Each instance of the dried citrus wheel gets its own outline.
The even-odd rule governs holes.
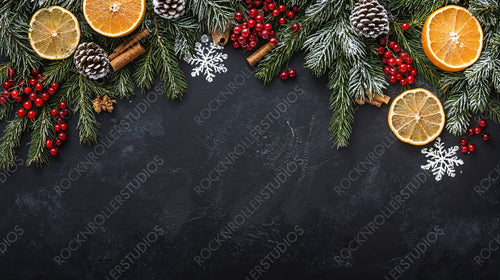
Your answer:
[[[468,10],[462,7],[453,5],[449,5],[437,10],[431,14],[425,23],[422,32],[422,40],[423,50],[431,62],[439,68],[446,71],[455,72],[463,70],[475,63],[480,56],[483,46],[483,32],[479,22]]]
[[[43,58],[52,60],[65,59],[72,55],[76,49],[80,40],[80,29],[78,21],[72,13],[62,7],[56,6],[52,6],[52,7],[40,9],[33,15],[30,24],[29,41],[34,51]]]
[[[420,89],[409,90],[404,92],[395,99],[391,105],[388,118],[390,128],[401,141],[414,145],[424,145],[429,143],[438,137],[441,133],[445,124],[445,114],[440,100],[433,94],[427,90],[419,88]]]
[[[145,15],[146,5],[145,0],[83,0],[83,12],[86,20],[91,27],[97,32],[108,37],[119,37],[127,35],[134,31],[139,26],[143,20]]]

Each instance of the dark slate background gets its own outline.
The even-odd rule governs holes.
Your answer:
[[[226,46],[228,72],[217,76],[213,83],[207,83],[203,77],[190,77],[192,66],[183,64],[188,80],[189,90],[182,102],[172,102],[161,96],[136,120],[132,120],[111,145],[103,151],[95,146],[80,145],[77,137],[75,116],[70,121],[69,139],[58,157],[46,168],[20,166],[2,179],[0,202],[0,279],[469,279],[500,279],[498,241],[500,228],[498,175],[500,151],[497,146],[500,133],[498,126],[491,123],[488,128],[493,140],[486,145],[477,138],[478,152],[468,155],[457,155],[466,163],[459,167],[455,178],[445,177],[438,183],[431,175],[412,196],[398,209],[341,265],[334,258],[406,186],[412,182],[426,160],[419,148],[395,141],[387,124],[388,105],[380,109],[368,105],[358,108],[350,146],[339,150],[332,148],[328,130],[331,113],[326,79],[313,77],[309,71],[302,69],[303,59],[299,55],[289,63],[299,71],[297,80],[284,82],[278,79],[265,86],[253,77],[240,79],[251,70],[241,53]],[[194,189],[208,174],[297,86],[304,92],[223,174],[200,197]],[[219,232],[227,227],[280,171],[284,165],[298,163],[299,169],[237,229],[221,238]],[[156,156],[163,165],[102,224],[89,232],[88,226],[109,204]],[[100,114],[100,143],[106,143],[113,127],[120,124],[147,96],[138,93],[133,99],[120,101],[114,114]],[[393,267],[417,246],[436,226],[444,233],[399,275],[389,276]],[[194,119],[231,82],[241,83],[200,126]],[[92,151],[101,153],[62,194],[55,189],[63,183],[65,187],[71,173]],[[371,152],[377,154],[340,196],[335,190],[361,162],[366,162]],[[295,230],[302,234],[282,252],[272,250]],[[149,234],[154,240],[143,254],[133,249]],[[446,147],[458,144],[458,137],[443,133],[442,137]],[[393,98],[401,92],[400,86],[391,86],[388,92]],[[480,196],[474,189],[481,184],[489,189]],[[23,144],[19,161],[26,159],[27,149]],[[480,254],[485,257],[481,266],[473,261]],[[201,265],[196,264],[196,256],[206,257]],[[66,261],[60,264],[54,259],[63,255]],[[416,86],[428,88],[426,84],[417,79]],[[381,149],[381,143],[390,143]]]

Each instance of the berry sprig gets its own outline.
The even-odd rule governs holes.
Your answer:
[[[279,23],[282,25],[287,23],[287,19],[293,19],[298,11],[298,6],[294,5],[291,9],[287,11],[287,7],[284,5],[277,6],[272,0],[258,1],[251,1],[247,0],[246,2],[249,9],[247,18],[242,12],[236,12],[234,18],[238,24],[234,26],[233,31],[230,37],[233,42],[233,48],[237,49],[241,48],[251,52],[259,45],[259,38],[266,40],[273,46],[277,46],[278,42],[274,28],[272,23],[265,21],[265,13],[271,13],[275,18],[280,16]],[[291,28],[295,31],[300,30],[300,26],[298,23],[294,23]]]
[[[57,122],[54,126],[54,130],[57,134],[57,139],[53,140],[48,139],[45,143],[46,147],[49,149],[49,153],[53,156],[57,156],[59,151],[58,152],[58,147],[61,147],[63,143],[67,138],[66,131],[68,127],[66,123],[65,124],[65,119],[68,119],[70,115],[70,111],[67,107],[67,103],[64,101],[59,102],[59,109],[52,109],[50,112],[52,116],[56,117],[56,122]]]
[[[384,67],[384,73],[389,76],[390,83],[395,83],[399,82],[401,86],[405,86],[414,83],[417,72],[412,65],[413,59],[406,52],[402,52],[401,46],[394,41],[388,42],[386,37],[381,37],[379,40],[379,46],[376,51],[381,57],[381,63],[388,65]]]
[[[477,135],[481,135],[481,139],[485,142],[489,142],[490,140],[490,135],[484,131],[487,125],[487,121],[483,119],[479,121],[478,126],[469,128],[468,131],[468,139],[467,137],[463,137],[459,140],[461,147],[461,152],[463,153],[472,152],[476,151],[476,145],[470,143],[470,139],[473,136]]]
[[[51,96],[55,95],[59,87],[58,83],[54,82],[50,84],[46,91],[44,85],[44,76],[35,69],[30,70],[32,77],[27,81],[21,79],[16,82],[14,78],[16,71],[12,68],[7,68],[8,80],[3,82],[4,91],[0,97],[0,104],[5,104],[8,102],[17,103],[21,106],[16,113],[19,118],[26,117],[33,120],[37,115],[37,108],[42,108],[50,100]],[[53,156],[58,155],[58,149],[66,139],[66,131],[68,127],[64,120],[70,117],[70,111],[67,107],[67,103],[63,101],[59,103],[59,109],[53,109],[49,112],[56,118],[57,123],[54,127],[54,131],[58,132],[58,138],[55,140],[46,140],[45,145],[49,150],[49,153]]]

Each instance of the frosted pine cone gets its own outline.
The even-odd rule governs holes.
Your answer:
[[[355,6],[352,12],[350,17],[350,21],[351,25],[356,32],[357,33],[366,37],[375,38],[380,36],[389,32],[389,20],[387,12],[383,6],[379,4],[376,0],[360,0]]]
[[[83,43],[79,45],[75,53],[74,62],[77,68],[79,73],[85,76],[96,80],[105,77],[109,73],[110,69],[110,62],[107,55],[103,49],[96,44],[92,42],[93,43]]]
[[[185,4],[185,0],[153,0],[153,4],[155,13],[162,17],[166,19],[174,20],[178,18],[184,14],[186,6]]]

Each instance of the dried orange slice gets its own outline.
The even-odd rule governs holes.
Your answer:
[[[134,31],[139,26],[143,20],[145,15],[146,5],[145,0],[83,0],[83,12],[86,20],[91,27],[93,29],[100,34],[109,37],[119,37],[127,35]]]
[[[476,62],[480,56],[483,46],[483,32],[479,22],[468,10],[462,7],[453,5],[449,5],[437,10],[429,16],[424,25],[422,32],[422,44],[424,52],[432,63],[442,70],[453,72],[462,71]]]
[[[419,88],[420,89],[409,90],[404,92],[395,99],[391,105],[388,118],[389,125],[394,134],[402,141],[414,145],[424,145],[429,143],[436,139],[441,133],[445,125],[445,114],[440,100],[433,94],[427,90]]]
[[[57,6],[52,6],[52,7],[40,9],[33,15],[30,22],[29,41],[34,51],[42,58],[53,60],[65,59],[72,55],[76,49],[80,40],[80,29],[79,22],[73,14],[64,8]]]

